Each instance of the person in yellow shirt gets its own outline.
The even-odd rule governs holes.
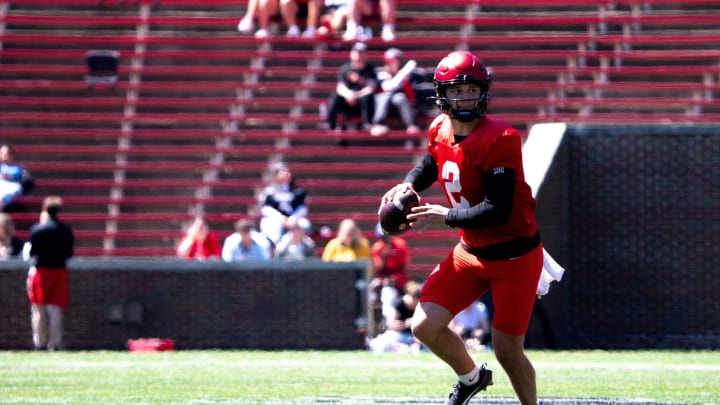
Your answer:
[[[322,260],[332,262],[348,262],[365,259],[369,260],[371,256],[369,242],[362,234],[360,229],[355,221],[351,219],[345,219],[340,222],[336,237],[328,241],[323,251]]]

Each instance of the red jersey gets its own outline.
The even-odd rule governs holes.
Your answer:
[[[220,258],[222,251],[218,236],[214,233],[210,232],[202,244],[198,243],[198,241],[194,239],[188,254],[189,259],[205,260],[213,258]]]
[[[472,248],[482,248],[518,238],[532,237],[537,234],[538,230],[534,214],[535,202],[530,188],[525,181],[522,160],[522,141],[517,131],[510,125],[501,121],[483,117],[468,136],[460,143],[454,145],[454,134],[450,118],[443,113],[434,120],[429,129],[429,139],[428,150],[438,166],[438,180],[452,208],[469,208],[482,202],[485,198],[483,179],[484,174],[500,167],[512,168],[515,173],[515,184],[511,217],[506,223],[494,226],[470,229],[460,229],[462,243]]]
[[[403,273],[410,261],[409,250],[407,243],[403,238],[391,237],[389,251],[383,255],[383,251],[386,247],[385,241],[381,240],[376,241],[371,248],[371,254],[375,267],[381,270],[379,275],[390,275],[396,273]]]
[[[382,239],[377,240],[371,247],[371,255],[373,263],[373,267],[379,272],[373,275],[382,279],[387,278],[392,278],[395,282],[395,286],[398,290],[402,290],[408,279],[406,269],[410,262],[410,254],[408,245],[406,240],[398,237],[390,237],[390,246],[385,253],[386,246],[386,242]]]

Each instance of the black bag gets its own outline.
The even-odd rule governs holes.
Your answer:
[[[26,169],[22,169],[21,179],[20,181],[23,192],[23,194],[25,194],[29,193],[34,189],[35,185],[33,177],[31,173]]]

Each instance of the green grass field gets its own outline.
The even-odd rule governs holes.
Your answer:
[[[359,351],[337,352],[297,351],[261,352],[251,351],[184,351],[152,353],[107,352],[7,352],[0,352],[0,404],[215,404],[219,403],[266,404],[441,403],[456,380],[450,370],[430,353],[378,355]],[[647,402],[695,404],[720,404],[720,352],[704,351],[529,351],[528,355],[536,366],[539,394],[543,403],[551,403],[554,398],[604,398],[613,403],[640,400]],[[474,357],[494,370],[495,385],[477,397],[499,398],[508,403],[513,394],[507,379],[491,352],[477,352]]]

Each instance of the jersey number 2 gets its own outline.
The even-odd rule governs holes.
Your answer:
[[[457,162],[447,161],[443,164],[442,171],[443,188],[449,200],[454,208],[469,208],[469,202],[461,195],[462,187],[460,181],[460,170]]]

